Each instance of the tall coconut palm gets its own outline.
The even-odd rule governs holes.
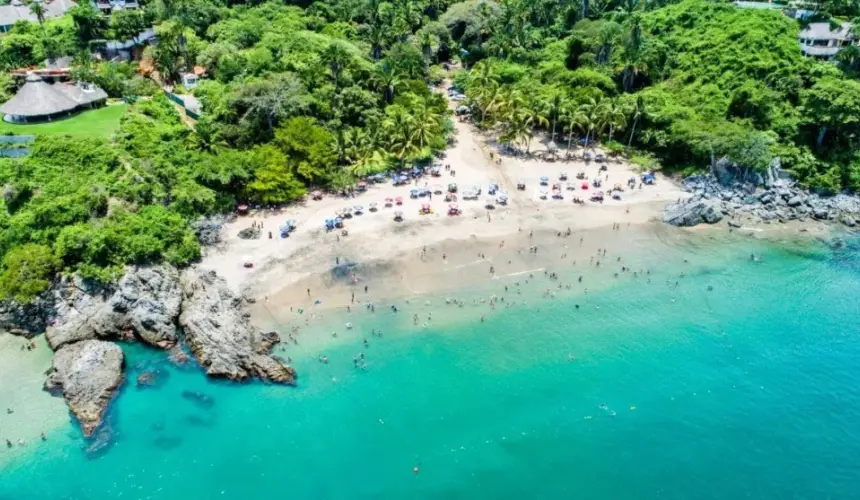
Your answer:
[[[383,92],[383,97],[386,103],[393,102],[395,91],[404,83],[399,70],[394,65],[384,62],[379,64],[371,78],[376,87]]]
[[[340,76],[350,60],[349,54],[343,44],[339,41],[335,41],[324,50],[321,55],[321,61],[328,65],[331,77],[333,81],[336,91],[339,87]]]
[[[524,142],[526,147],[526,155],[530,154],[530,144],[534,134],[534,129],[539,126],[547,126],[548,122],[543,114],[531,107],[526,107],[513,111],[512,122],[516,123],[515,128],[518,132],[520,142]]]
[[[615,129],[620,129],[626,126],[627,118],[625,111],[616,98],[608,103],[604,108],[603,116],[604,122],[609,129],[609,134],[608,141],[612,142],[613,133]]]
[[[585,114],[579,107],[568,105],[563,110],[562,115],[562,119],[565,123],[564,128],[568,133],[567,148],[570,151],[572,144],[573,135],[574,131],[578,130],[583,131],[587,118]]]
[[[411,156],[418,151],[417,144],[414,137],[414,118],[408,113],[406,109],[399,106],[391,106],[395,108],[383,122],[383,128],[385,133],[388,138],[388,144],[389,152],[395,156],[400,163],[402,168],[407,158]]]
[[[429,146],[433,139],[440,133],[442,121],[440,114],[434,113],[425,101],[416,110],[414,116],[412,133],[414,142],[419,150],[423,149]]]
[[[632,122],[628,144],[628,149],[632,146],[632,142],[635,134],[637,125],[641,119],[648,117],[648,111],[646,105],[642,96],[636,96],[636,99],[631,108],[630,111]]]
[[[493,65],[485,60],[482,60],[474,65],[469,74],[469,86],[480,88],[494,84],[498,84],[498,75]]]
[[[29,5],[29,9],[31,13],[37,17],[37,20],[44,34],[45,29],[44,27],[45,19],[45,9],[43,5],[41,0],[36,0]]]
[[[584,116],[584,124],[586,127],[585,147],[588,147],[590,136],[593,140],[593,133],[602,125],[602,121],[605,105],[602,96],[597,98],[589,98],[584,104],[580,105],[579,109]]]
[[[551,130],[551,140],[555,141],[556,133],[556,127],[561,114],[562,110],[566,104],[567,100],[564,94],[560,91],[556,89],[540,103],[541,109],[544,113],[544,117],[549,121]]]
[[[480,127],[486,127],[488,114],[496,111],[503,102],[504,94],[498,83],[492,82],[490,85],[481,87],[476,92],[476,97],[475,101],[481,112],[481,118]]]

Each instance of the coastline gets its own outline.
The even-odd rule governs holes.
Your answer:
[[[416,302],[447,293],[447,301],[463,305],[460,291],[526,284],[532,276],[578,273],[583,293],[612,286],[612,276],[586,267],[607,258],[630,265],[653,243],[724,233],[725,225],[679,229],[657,222],[667,204],[691,197],[677,182],[658,174],[656,185],[630,187],[621,198],[575,205],[572,196],[587,197],[594,189],[564,192],[561,200],[544,198],[540,178],[546,176],[552,185],[565,174],[573,185],[578,171],[587,179],[601,179],[609,187],[639,176],[636,167],[620,160],[607,163],[549,162],[532,157],[498,155],[491,135],[478,132],[465,122],[456,123],[457,139],[442,162],[451,166],[438,178],[415,180],[415,185],[456,181],[461,188],[497,183],[510,194],[508,205],[488,207],[491,196],[460,203],[463,214],[449,217],[445,200],[409,199],[409,186],[371,185],[366,192],[349,199],[329,196],[275,212],[256,212],[221,227],[221,244],[208,248],[202,262],[181,273],[164,267],[134,270],[120,281],[119,292],[108,299],[97,297],[98,291],[73,290],[65,305],[67,315],[44,336],[55,350],[83,339],[95,339],[131,329],[144,342],[166,350],[183,341],[172,331],[177,323],[184,328],[189,347],[206,373],[236,380],[259,379],[291,384],[296,374],[290,361],[268,355],[279,340],[273,330],[293,341],[292,332],[357,309],[393,306],[392,302]],[[825,238],[833,228],[820,222],[752,223],[748,226],[729,225],[728,231],[763,238]],[[340,208],[377,202],[379,208],[348,219],[347,233],[323,231],[322,222]],[[121,372],[99,389],[100,410],[85,417],[90,431],[96,427],[122,376]],[[286,219],[298,220],[298,230],[288,238],[266,237]],[[263,238],[243,240],[237,234],[252,223],[263,227]],[[96,341],[89,347],[101,353],[111,347],[120,358],[123,354],[109,342]],[[382,208],[383,198],[403,196],[403,207]],[[555,291],[531,287],[527,294],[555,296]],[[400,208],[405,212],[405,222],[394,222],[391,215]],[[434,213],[418,216],[418,208],[428,202]],[[66,399],[79,419],[79,410],[66,389]],[[75,380],[74,373],[59,373],[58,380]],[[569,281],[555,284],[559,289],[574,290]],[[480,299],[493,303],[498,289]],[[416,316],[413,326],[428,326]],[[524,191],[516,188],[520,181],[528,186]],[[149,307],[152,303],[168,306],[163,309]],[[126,318],[114,311],[129,311]],[[102,360],[95,369],[107,368]],[[274,352],[284,354],[284,344]],[[70,392],[88,393],[80,387]],[[103,372],[117,372],[116,365]]]

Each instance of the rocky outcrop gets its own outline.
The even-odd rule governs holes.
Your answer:
[[[199,271],[191,269],[185,272],[182,277],[183,301],[178,323],[183,329],[187,343],[196,359],[209,376],[240,380],[255,378],[288,384],[295,383],[295,370],[269,354],[274,343],[270,334],[264,334],[250,323],[250,315],[246,300],[232,292],[225,282],[212,271]]]
[[[683,187],[693,195],[680,203],[668,205],[664,210],[663,217],[664,222],[679,226],[685,226],[717,222],[725,217],[732,218],[743,216],[759,221],[772,221],[805,220],[811,218],[822,221],[838,221],[849,227],[853,227],[860,213],[860,197],[844,194],[825,197],[802,189],[784,176],[776,166],[772,166],[764,174],[746,174],[742,177],[731,177],[731,171],[725,167],[714,169],[721,177],[714,175],[694,175],[683,180]],[[746,178],[754,179],[748,182],[742,180]]]
[[[97,429],[101,422],[108,404],[123,381],[123,371],[124,357],[121,348],[114,343],[97,340],[86,340],[65,345],[55,352],[52,367],[44,388],[55,395],[62,394],[72,412],[80,423],[84,435],[88,437]]]
[[[694,202],[673,204],[666,207],[663,214],[663,222],[677,226],[694,226],[702,223],[713,224],[720,221],[723,217],[722,212],[718,203],[710,200],[699,200]]]
[[[54,317],[55,304],[53,294],[49,292],[41,295],[32,302],[25,304],[4,300],[0,301],[0,330],[25,337],[31,338],[40,333],[44,332]]]
[[[32,318],[35,326],[46,326],[46,337],[55,354],[54,366],[44,387],[55,393],[62,393],[80,422],[86,436],[91,436],[100,423],[106,407],[123,377],[123,351],[109,340],[140,341],[169,351],[169,359],[179,366],[188,362],[179,333],[179,325],[184,329],[184,339],[193,356],[209,376],[240,380],[256,379],[294,385],[296,377],[294,369],[270,353],[280,339],[276,332],[265,333],[251,325],[248,304],[254,301],[250,296],[236,294],[213,272],[187,270],[181,275],[174,267],[166,266],[130,267],[115,285],[103,286],[76,277],[62,280],[37,303],[28,306],[0,303],[0,327],[9,330],[8,325],[18,328]],[[158,385],[157,373],[145,372],[135,377],[140,388]]]
[[[177,269],[168,266],[130,268],[115,286],[107,288],[77,279],[70,280],[59,287],[57,305],[57,325],[47,330],[46,335],[51,347],[55,349],[72,342],[96,338],[118,338],[139,339],[151,345],[162,348],[171,348],[178,342],[175,319],[179,312],[181,296]]]

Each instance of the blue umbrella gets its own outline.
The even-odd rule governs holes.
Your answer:
[[[541,182],[546,183],[549,181],[549,178],[545,176],[542,176],[540,179]]]

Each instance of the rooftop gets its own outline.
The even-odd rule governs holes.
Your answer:
[[[815,22],[810,24],[798,34],[799,38],[805,38],[817,40],[848,40],[853,38],[851,31],[852,24],[848,23],[843,23],[835,29],[831,30],[831,25],[827,22]]]
[[[4,114],[21,117],[33,118],[53,115],[74,110],[80,106],[108,98],[106,94],[102,89],[92,85],[59,83],[52,85],[47,83],[39,75],[29,75],[26,82],[14,96],[2,105],[0,109]]]

